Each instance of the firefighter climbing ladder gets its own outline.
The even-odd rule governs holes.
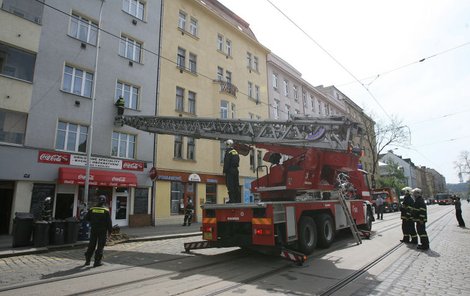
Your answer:
[[[349,187],[353,186],[349,183],[348,176],[342,173],[337,176],[340,186],[340,190],[339,199],[340,205],[341,205],[346,217],[353,235],[357,244],[362,244],[362,240],[360,236],[360,231],[359,231],[355,222],[353,218],[346,202],[346,193]]]
[[[347,150],[354,136],[360,133],[360,128],[358,124],[342,116],[313,118],[301,117],[286,121],[238,119],[225,119],[158,116],[123,116],[116,119],[116,123],[124,124],[140,130],[158,134],[175,135],[206,139],[223,140],[232,139],[235,143],[252,144],[257,144],[261,143],[310,148],[311,147],[338,150]]]

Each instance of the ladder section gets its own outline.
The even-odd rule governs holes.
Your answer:
[[[221,140],[231,139],[238,143],[251,144],[274,144],[299,147],[310,147],[341,150],[347,150],[353,136],[359,133],[359,128],[357,123],[351,121],[345,117],[320,117],[316,118],[300,117],[286,121],[235,119],[193,118],[161,116],[123,116],[121,119],[123,123],[134,128],[152,133],[183,136],[206,139]]]
[[[346,195],[347,191],[352,185],[348,180],[349,177],[346,174],[340,173],[337,178],[340,185],[340,190],[339,199],[340,205],[341,205],[346,217],[353,235],[357,244],[362,244],[362,240],[360,236],[360,233],[354,220],[348,206],[346,202]]]

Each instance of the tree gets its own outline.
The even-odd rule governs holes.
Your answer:
[[[404,174],[403,168],[402,168],[396,163],[389,159],[386,163],[387,164],[385,170],[384,175],[380,177],[377,181],[378,187],[388,187],[395,188],[396,192],[400,192],[403,187],[407,185],[407,179]]]
[[[365,144],[372,152],[372,174],[371,172],[372,180],[372,186],[375,187],[375,176],[377,172],[377,168],[380,154],[389,146],[392,145],[405,146],[409,144],[410,134],[410,129],[394,116],[389,123],[384,123],[380,121],[375,122],[373,121],[366,121],[362,122],[365,132]]]
[[[466,174],[468,175],[466,176],[470,176],[470,152],[468,151],[461,151],[461,152],[457,161],[454,161],[454,166],[458,171],[458,175],[461,183],[462,181],[463,183],[463,175]]]

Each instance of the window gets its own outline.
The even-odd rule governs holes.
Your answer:
[[[27,114],[0,109],[0,142],[5,143],[20,144],[24,144],[24,137],[26,128]]]
[[[170,206],[170,210],[171,214],[179,214],[179,209],[184,205],[182,205],[184,194],[184,184],[181,182],[171,182]]]
[[[253,59],[253,69],[258,72],[259,70],[259,64],[258,57],[254,56]]]
[[[217,50],[223,52],[223,48],[224,38],[222,35],[218,34],[217,39]]]
[[[114,132],[113,131],[112,138],[112,148],[111,155],[116,157],[127,158],[134,158],[135,156],[135,150],[136,136],[134,135],[124,133]]]
[[[227,38],[226,43],[226,52],[228,56],[232,56],[232,44],[231,40],[228,40]]]
[[[179,14],[178,24],[178,28],[179,28],[184,31],[185,31],[186,25],[186,13],[185,13],[182,11],[180,11]]]
[[[227,83],[231,83],[232,79],[232,73],[230,71],[226,71],[226,81]]]
[[[250,169],[253,171],[255,171],[255,165],[256,167],[255,160],[255,149],[252,149],[251,148],[249,157],[250,161]]]
[[[262,151],[258,150],[257,151],[257,168],[259,169],[261,168],[259,167],[263,165],[262,160],[263,159],[262,155]]]
[[[295,103],[296,102],[300,101],[297,99],[299,99],[297,86],[295,85],[293,85],[293,91]]]
[[[275,119],[278,119],[279,117],[279,111],[280,101],[275,99],[274,102],[274,115]]]
[[[285,105],[286,109],[286,111],[288,119],[290,119],[290,114],[291,116],[290,111],[290,106],[289,105]]]
[[[217,80],[219,81],[223,81],[224,71],[224,69],[220,67],[217,67]]]
[[[310,95],[311,104],[311,108],[312,112],[315,112],[315,99],[314,97]]]
[[[248,94],[249,98],[253,98],[253,86],[252,82],[248,82]]]
[[[252,54],[249,52],[247,52],[247,57],[246,55],[247,62],[247,66],[250,70],[252,66]]]
[[[133,109],[137,109],[138,105],[139,97],[139,88],[136,86],[128,84],[121,82],[118,81],[116,85],[116,93],[115,97],[116,101],[121,95],[124,98],[125,102],[125,107],[128,108]]]
[[[9,12],[17,16],[39,24],[43,23],[41,19],[43,14],[44,1],[28,1],[22,0],[24,1],[12,0],[3,0],[1,5],[1,9]]]
[[[60,150],[76,152],[86,152],[87,139],[88,127],[70,123],[66,122],[59,121],[58,123],[56,143],[55,149]]]
[[[260,99],[260,87],[257,85],[255,85],[255,98],[257,103],[259,103]]]
[[[124,57],[134,61],[137,62],[141,62],[142,43],[136,41],[130,38],[121,35],[120,45],[119,50],[119,54]]]
[[[64,69],[62,89],[63,91],[87,97],[91,97],[93,81],[93,74],[80,69],[65,65]]]
[[[228,117],[229,107],[229,103],[226,101],[222,100],[221,102],[220,109],[220,118],[225,119],[229,118]]]
[[[211,204],[216,204],[217,202],[217,185],[215,184],[206,183],[206,203]]]
[[[71,22],[69,31],[69,35],[82,41],[91,44],[96,45],[98,28],[98,24],[87,19],[72,12]]]
[[[195,54],[191,53],[189,55],[189,71],[193,73],[197,73],[197,56]]]
[[[177,158],[182,159],[182,152],[183,145],[182,136],[175,136],[174,145],[174,158]]]
[[[180,112],[183,112],[184,110],[184,89],[179,87],[176,87],[176,110]]]
[[[179,47],[178,49],[177,56],[177,67],[181,69],[184,69],[185,67],[185,62],[186,50],[182,48]]]
[[[0,43],[0,74],[32,82],[33,80],[34,71],[36,55],[24,51],[13,47],[8,46],[4,44]]]
[[[272,81],[273,87],[276,91],[278,88],[278,78],[277,74],[273,73],[272,76]]]
[[[141,20],[143,20],[144,10],[144,6],[145,8],[144,2],[137,0],[123,0],[123,5],[122,9],[126,12]]]
[[[191,17],[190,26],[190,32],[193,36],[197,36],[198,34],[198,21],[196,19],[192,18]]]
[[[233,102],[231,105],[231,118],[234,119],[236,118],[236,106]]]
[[[284,95],[287,96],[289,95],[289,91],[288,86],[289,88],[288,81],[286,80],[284,80]]]
[[[188,112],[192,114],[196,114],[196,93],[191,91],[189,91],[188,94]]]
[[[190,137],[187,137],[187,154],[186,158],[189,160],[195,160],[195,139]]]

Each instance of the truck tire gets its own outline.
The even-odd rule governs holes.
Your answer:
[[[329,248],[331,245],[335,237],[335,228],[334,223],[332,218],[330,214],[323,213],[318,216],[315,220],[317,227],[318,242],[317,245],[321,248]]]
[[[317,242],[317,230],[316,225],[312,217],[306,216],[301,216],[299,223],[299,231],[298,248],[300,252],[307,255],[311,254],[314,250],[316,246]]]
[[[359,229],[367,231],[371,231],[372,229],[372,224],[373,218],[372,209],[368,207],[365,224],[359,225],[358,226]]]

